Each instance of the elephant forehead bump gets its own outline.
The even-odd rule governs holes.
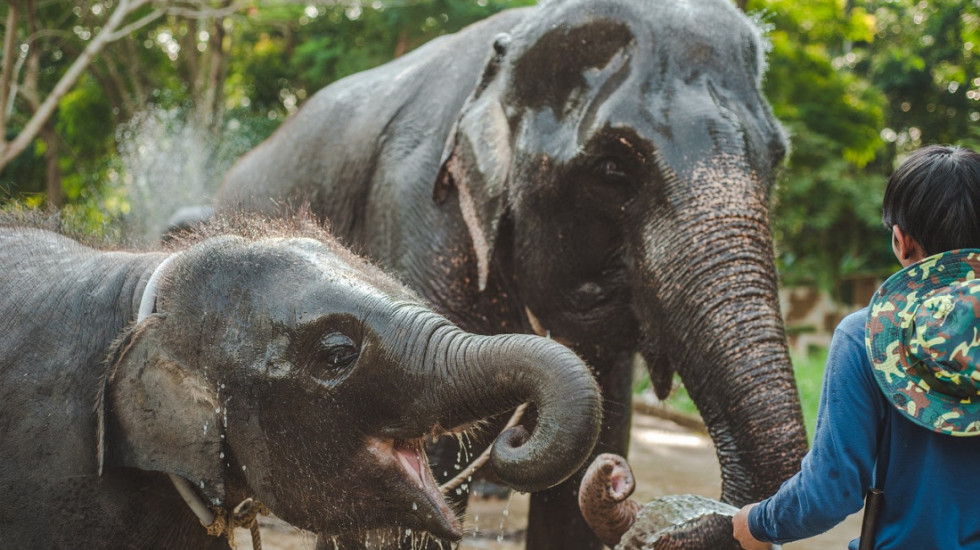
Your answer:
[[[286,249],[299,260],[310,265],[321,278],[320,280],[335,285],[342,286],[354,291],[368,295],[383,295],[381,290],[388,287],[389,292],[399,290],[391,280],[365,269],[366,265],[362,261],[355,264],[330,252],[322,243],[312,241],[308,239],[298,240],[291,239],[287,241],[281,241]]]
[[[534,42],[530,49],[520,56],[514,68],[514,86],[516,101],[531,108],[549,107],[560,116],[571,95],[587,85],[585,70],[605,67],[616,55],[634,41],[634,35],[625,23],[605,19],[594,21],[588,21],[579,26],[561,25],[548,31]],[[579,52],[574,56],[568,56],[569,51]]]

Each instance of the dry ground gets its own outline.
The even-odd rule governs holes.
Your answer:
[[[709,438],[666,420],[643,414],[635,414],[632,431],[630,462],[637,480],[636,501],[645,502],[656,497],[671,494],[692,493],[716,498],[720,493],[720,473],[713,447]],[[514,494],[508,499],[471,499],[464,527],[467,534],[457,550],[518,550],[523,548],[523,539],[528,507],[528,495]],[[858,536],[860,528],[860,514],[856,514],[830,532],[816,538],[785,545],[783,550],[844,550],[851,539]],[[263,530],[263,549],[268,550],[311,550],[315,544],[312,537],[287,526],[266,524]],[[240,529],[237,536],[239,550],[252,549],[247,531]]]

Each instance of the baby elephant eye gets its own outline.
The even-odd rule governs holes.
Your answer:
[[[351,338],[341,333],[330,333],[322,338],[319,345],[318,358],[320,363],[324,366],[330,368],[342,368],[351,365],[357,358],[359,354],[359,349]]]
[[[621,160],[614,157],[605,157],[598,160],[596,167],[599,174],[607,177],[616,178],[625,178],[626,174],[624,165]]]

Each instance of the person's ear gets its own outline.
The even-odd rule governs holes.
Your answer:
[[[903,267],[910,265],[924,258],[925,254],[921,245],[914,237],[903,231],[897,224],[892,226],[892,240],[893,252]]]

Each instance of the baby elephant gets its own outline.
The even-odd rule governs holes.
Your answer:
[[[532,433],[514,427],[495,441],[490,464],[504,481],[527,492],[559,484],[582,465],[596,441],[600,422],[600,395],[588,369],[573,352],[547,339],[520,335],[486,337],[465,333],[424,305],[405,288],[330,240],[311,222],[272,227],[270,221],[216,224],[211,235],[175,244],[176,251],[142,253],[98,250],[36,227],[0,227],[0,544],[5,548],[228,548],[227,529],[238,503],[259,502],[283,520],[312,532],[347,536],[393,527],[455,541],[461,537],[460,525],[435,486],[422,446],[424,438],[465,428],[528,400],[536,406],[538,422]]]
[[[588,469],[581,482],[579,494],[579,504],[584,518],[603,543],[618,550],[740,550],[740,545],[733,539],[731,517],[738,509],[727,504],[696,495],[673,495],[657,498],[643,505],[629,499],[635,488],[634,478],[630,467],[623,457],[607,453],[597,456]]]

